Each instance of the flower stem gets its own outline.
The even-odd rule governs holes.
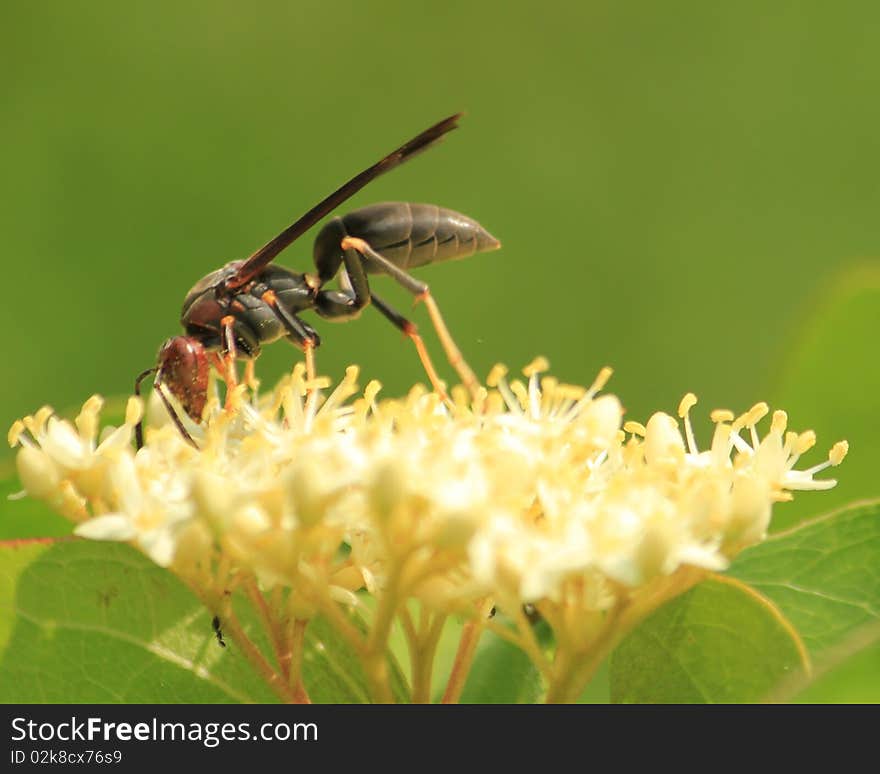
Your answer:
[[[282,640],[282,634],[276,621],[273,617],[268,604],[258,587],[254,576],[249,576],[243,583],[244,588],[251,602],[261,621],[274,650],[275,656],[282,673],[286,678],[289,674],[289,651],[284,646]]]
[[[279,671],[275,670],[247,635],[238,620],[230,604],[226,604],[222,616],[223,624],[225,632],[236,644],[251,664],[280,699],[286,703],[297,703],[297,696]]]
[[[397,607],[397,589],[399,572],[392,572],[389,576],[386,588],[379,602],[362,658],[362,663],[371,688],[371,694],[375,703],[393,703],[394,699],[390,686],[390,679],[387,658],[387,644]]]
[[[184,574],[177,575],[211,612],[215,612],[221,619],[225,635],[234,642],[263,680],[284,703],[297,703],[297,698],[281,673],[273,667],[246,633],[234,612],[230,595],[223,591],[207,594],[197,580]],[[216,584],[219,588],[221,584]]]
[[[419,634],[414,638],[407,634],[410,655],[412,679],[411,703],[431,703],[431,690],[434,662],[437,648],[446,620],[446,616],[438,613],[433,617],[423,608]]]
[[[293,626],[290,638],[290,646],[289,650],[290,660],[288,679],[297,699],[297,703],[309,704],[311,701],[302,678],[302,668],[305,640],[305,632],[309,620],[298,619],[293,622]]]
[[[441,702],[445,704],[459,703],[476,651],[479,640],[485,628],[485,623],[492,607],[492,600],[483,600],[477,607],[477,617],[468,621],[464,625],[452,669]]]

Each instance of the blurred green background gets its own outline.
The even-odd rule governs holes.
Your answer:
[[[874,471],[880,381],[876,341],[880,326],[880,246],[879,59],[880,6],[870,2],[611,3],[419,2],[374,2],[150,3],[4,3],[2,14],[0,134],[4,300],[0,312],[6,352],[0,399],[6,423],[46,402],[66,410],[93,393],[124,395],[164,338],[176,333],[183,294],[204,273],[251,252],[349,176],[431,123],[456,110],[468,111],[461,127],[443,145],[366,188],[348,207],[389,199],[435,202],[476,217],[504,243],[502,251],[422,270],[467,358],[481,375],[499,360],[515,368],[544,353],[562,380],[587,384],[605,363],[616,368],[611,387],[639,421],[658,409],[674,412],[682,393],[696,391],[704,415],[715,406],[743,410],[761,398],[791,409],[792,426],[816,428],[822,453],[841,436],[854,444],[835,491],[781,509],[781,523],[860,497],[880,494]],[[413,350],[379,315],[368,312],[352,324],[315,323],[323,337],[319,370],[335,377],[352,361],[396,395],[424,376]],[[269,383],[293,363],[298,353],[283,343],[267,348],[257,371]],[[281,263],[304,271],[312,266],[309,234],[280,257]],[[452,377],[421,308],[414,313],[445,377]],[[377,282],[405,310],[410,301],[386,280]],[[697,424],[708,443],[709,422]]]

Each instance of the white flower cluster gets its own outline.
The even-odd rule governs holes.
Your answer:
[[[688,415],[697,399],[686,395],[676,418],[657,413],[644,425],[622,421],[622,407],[614,395],[599,395],[611,373],[606,368],[588,390],[540,377],[547,364],[538,360],[526,370],[527,381],[509,381],[500,366],[489,376],[489,387],[474,401],[453,390],[453,405],[416,387],[402,400],[376,400],[380,385],[372,383],[356,398],[356,368],[327,396],[327,381],[307,383],[301,367],[260,400],[246,398],[242,387],[225,410],[214,400],[201,426],[189,426],[200,448],[194,450],[169,422],[149,427],[146,446],[135,454],[131,441],[142,403],[132,398],[123,426],[98,434],[101,399],[91,398],[72,425],[45,409],[12,425],[9,442],[20,447],[17,466],[25,489],[77,522],[76,533],[87,538],[131,541],[158,563],[194,577],[239,571],[252,572],[264,588],[285,587],[296,618],[308,618],[329,601],[356,604],[358,589],[416,598],[438,610],[472,609],[475,601],[490,598],[509,610],[524,603],[561,605],[585,612],[609,610],[619,600],[686,567],[721,571],[739,550],[764,538],[774,502],[788,498],[790,490],[830,488],[836,482],[813,477],[826,466],[839,464],[846,452],[845,441],[835,445],[825,463],[797,472],[793,466],[815,442],[814,434],[786,432],[785,412],[775,412],[762,439],[756,427],[769,411],[762,403],[737,418],[729,412],[714,412],[715,436],[707,450],[698,450]]]

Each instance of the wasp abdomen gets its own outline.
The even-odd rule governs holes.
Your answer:
[[[406,269],[442,261],[463,258],[479,252],[500,248],[500,242],[476,221],[460,212],[430,204],[419,204],[403,202],[385,202],[368,206],[332,219],[322,229],[315,241],[315,259],[318,264],[330,254],[338,251],[341,240],[346,236],[357,237],[369,243],[372,248],[401,268]],[[370,274],[382,271],[367,257],[364,266]]]

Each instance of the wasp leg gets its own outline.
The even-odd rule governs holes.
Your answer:
[[[480,385],[474,373],[467,363],[451,335],[445,323],[438,307],[430,292],[428,285],[413,277],[377,252],[364,240],[354,237],[345,237],[340,244],[343,250],[345,268],[356,294],[359,283],[366,284],[366,272],[361,260],[353,261],[349,258],[353,250],[365,258],[369,258],[408,291],[414,295],[417,301],[424,301],[435,329],[449,361],[470,393],[476,397]]]
[[[253,393],[257,392],[259,385],[259,380],[256,378],[254,366],[255,359],[250,359],[245,362],[244,381],[246,385]]]
[[[305,359],[307,380],[311,382],[316,378],[316,372],[314,354],[314,349],[321,343],[316,331],[279,303],[275,292],[267,289],[259,298],[270,308],[287,332],[290,340],[303,350]]]
[[[230,315],[221,318],[221,323],[223,335],[223,361],[224,367],[223,371],[227,389],[226,390],[225,409],[229,410],[232,406],[232,394],[238,383],[238,378],[236,366],[237,348],[234,329],[236,318]]]
[[[408,320],[373,293],[371,291],[358,253],[347,248],[345,256],[346,268],[340,273],[340,284],[343,290],[322,290],[318,292],[316,300],[316,312],[325,318],[342,320],[357,317],[361,310],[372,301],[380,312],[394,325],[413,341],[420,359],[433,388],[444,402],[449,402],[448,394],[437,373],[415,324]]]
[[[349,276],[347,270],[340,275],[340,280],[343,290],[320,290],[316,298],[316,311],[321,316],[330,319],[344,320],[356,317],[371,300],[386,318],[413,341],[420,359],[433,388],[445,402],[450,402],[446,390],[439,378],[421,337],[418,333],[416,325],[401,315],[370,291],[365,274],[359,284],[355,284]],[[360,268],[360,259],[356,257],[355,260]],[[357,270],[362,272],[362,267]]]
[[[232,395],[234,390],[238,385],[238,376],[236,362],[239,357],[252,359],[259,355],[260,349],[258,340],[254,331],[243,321],[232,315],[226,315],[220,320],[221,330],[221,355],[215,354],[211,359],[212,364],[223,377],[226,385],[226,392],[225,409],[230,409],[232,405]]]
[[[416,325],[391,307],[374,293],[371,296],[374,307],[413,342],[424,369],[428,376],[433,388],[445,403],[451,403],[443,384],[440,380],[421,337],[418,333]]]

